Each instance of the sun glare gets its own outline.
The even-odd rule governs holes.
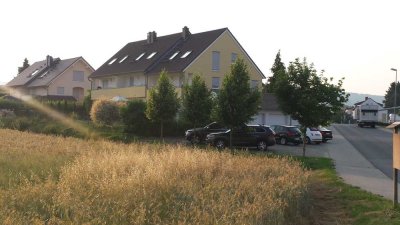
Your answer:
[[[52,109],[51,108],[44,105],[29,95],[23,95],[14,89],[12,91],[17,94],[12,97],[15,97],[21,100],[30,106],[51,117],[55,119],[65,125],[72,128],[88,137],[89,137],[93,138],[97,136],[93,130],[92,132],[89,128],[78,123],[72,119],[63,114]],[[6,91],[6,92],[10,93],[11,89],[7,87],[4,86],[0,88]],[[17,97],[20,96],[22,97]]]

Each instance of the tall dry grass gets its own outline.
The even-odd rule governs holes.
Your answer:
[[[181,146],[138,144],[127,145],[96,141],[86,141],[69,138],[58,138],[34,135],[36,139],[40,136],[42,145],[50,144],[55,148],[64,149],[74,155],[74,161],[66,160],[57,178],[44,179],[40,182],[25,182],[13,188],[0,190],[0,221],[4,224],[134,224],[300,224],[309,207],[308,200],[309,173],[303,170],[299,164],[288,159],[271,158],[246,154],[232,155],[228,153],[186,148]],[[8,148],[28,154],[41,155],[49,154],[52,150],[26,143],[27,149],[23,147],[18,150],[13,146],[24,146],[10,142]],[[21,142],[30,139],[31,134],[18,133]],[[9,130],[1,135],[8,135]],[[62,150],[56,150],[60,155]]]

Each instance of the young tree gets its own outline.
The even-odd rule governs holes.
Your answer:
[[[160,137],[163,138],[163,127],[165,122],[173,120],[175,117],[179,107],[179,101],[177,95],[175,91],[175,87],[171,84],[166,71],[162,71],[158,80],[157,84],[154,88],[150,90],[149,97],[147,101],[146,115],[151,121],[160,123]]]
[[[246,64],[245,64],[243,59],[237,59],[235,63],[231,65],[230,73],[226,75],[223,81],[221,89],[218,95],[218,103],[217,114],[220,121],[231,129],[230,136],[230,146],[232,149],[232,129],[237,128],[250,121],[257,112],[260,104],[261,95],[257,88],[250,88],[250,79]]]
[[[321,125],[325,126],[329,124],[336,112],[340,111],[344,104],[348,99],[348,95],[342,87],[344,77],[338,81],[338,84],[332,84],[333,78],[329,79],[323,76],[323,70],[319,76],[312,64],[308,65],[305,58],[302,63],[298,58],[293,62],[291,62],[288,68],[288,71],[280,75],[276,82],[275,89],[275,93],[277,97],[278,103],[282,111],[287,114],[291,115],[294,119],[298,120],[302,127],[301,129],[303,134],[303,156],[305,156],[305,132],[307,127],[315,127]]]
[[[199,124],[204,124],[210,121],[210,117],[212,106],[211,92],[207,87],[203,79],[198,75],[193,76],[192,85],[185,85],[183,91],[182,100],[182,104],[183,108],[182,115],[185,120],[191,123],[196,128]]]
[[[120,109],[121,118],[124,125],[124,131],[128,133],[131,133],[139,135],[145,135],[146,133],[146,129],[148,129],[149,123],[145,113],[146,109],[146,103],[142,100],[132,100],[127,102],[127,104]]]
[[[18,75],[20,73],[30,66],[29,62],[28,62],[27,58],[25,58],[23,64],[23,66],[22,67],[18,67]]]
[[[268,78],[268,81],[265,87],[267,93],[273,93],[275,87],[276,81],[280,75],[282,77],[285,72],[286,68],[283,62],[281,61],[280,50],[279,50],[277,54],[273,65],[271,69],[272,74],[273,74],[272,76]]]

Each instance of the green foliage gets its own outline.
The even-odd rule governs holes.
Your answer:
[[[93,102],[91,98],[91,90],[88,90],[88,95],[85,96],[82,104],[83,104],[84,111],[88,114],[89,114],[92,106]]]
[[[150,91],[149,97],[147,101],[146,115],[151,121],[155,122],[160,123],[160,133],[161,139],[163,136],[163,129],[164,123],[173,120],[175,117],[179,107],[179,102],[175,88],[171,83],[167,75],[167,71],[162,71],[159,78],[156,86],[152,89]]]
[[[218,95],[218,104],[217,113],[219,121],[232,128],[239,127],[243,124],[249,122],[257,112],[260,104],[260,92],[256,88],[254,89],[250,88],[250,78],[248,73],[247,66],[242,59],[238,59],[234,64],[232,64],[230,73],[226,75],[223,81],[221,89]]]
[[[147,118],[145,113],[146,111],[146,104],[144,101],[140,100],[132,100],[128,102],[127,103],[127,104],[120,109],[121,118],[124,125],[124,132],[128,133],[132,133],[138,135],[146,135],[146,134],[148,130],[150,121]]]
[[[268,81],[264,88],[268,93],[273,93],[275,88],[276,82],[278,78],[279,77],[284,75],[286,69],[284,64],[281,60],[280,51],[280,49],[277,54],[273,65],[271,69],[273,76],[268,78]]]
[[[383,102],[385,106],[385,108],[394,107],[394,98],[395,86],[395,82],[392,82],[390,85],[390,86],[386,92],[386,93],[384,97],[384,101]],[[396,106],[400,106],[399,101],[400,103],[400,85],[398,81],[397,85],[396,90],[397,97],[396,95]],[[394,109],[390,109],[389,108],[388,113],[394,113]]]
[[[210,117],[212,106],[211,92],[208,89],[203,79],[198,75],[193,76],[192,85],[186,85],[183,90],[182,100],[182,104],[183,108],[182,114],[185,120],[192,124],[195,127],[200,124],[205,124],[210,121]]]
[[[91,107],[90,117],[95,124],[101,126],[111,126],[115,124],[120,119],[119,110],[117,103],[107,100],[105,100],[101,99],[94,102],[92,108]]]
[[[27,68],[30,66],[30,65],[27,58],[25,58],[23,64],[23,66],[22,67],[18,67],[18,74],[22,72]]]
[[[298,58],[293,62],[291,62],[286,73],[282,73],[278,78],[274,89],[280,107],[283,112],[290,115],[299,122],[302,126],[303,137],[305,137],[305,127],[315,127],[319,125],[327,126],[331,122],[335,113],[341,110],[344,104],[348,100],[348,96],[342,88],[343,80],[344,78],[338,81],[338,84],[331,84],[333,78],[329,79],[323,76],[323,70],[320,75],[318,75],[312,64],[308,65],[305,58],[302,63]],[[305,143],[303,146],[303,155],[305,155]]]

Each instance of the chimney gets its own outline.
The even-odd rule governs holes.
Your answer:
[[[49,55],[47,55],[46,58],[46,67],[51,67],[53,64],[53,57],[52,57]]]
[[[188,27],[186,26],[182,28],[182,37],[185,41],[191,34]]]
[[[147,37],[147,43],[150,44],[155,42],[157,38],[157,35],[155,31],[151,32],[148,32]]]

